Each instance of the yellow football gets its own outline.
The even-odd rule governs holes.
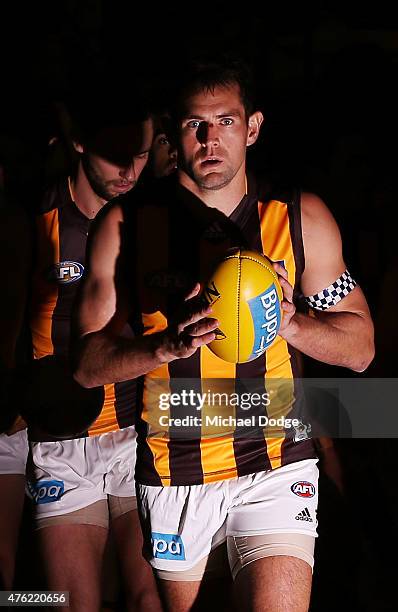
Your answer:
[[[230,250],[217,266],[210,279],[203,287],[203,297],[212,307],[212,316],[218,319],[219,323],[216,339],[208,345],[211,351],[223,360],[234,363],[242,363],[254,360],[265,352],[275,339],[280,327],[282,316],[281,303],[283,296],[277,275],[272,266],[272,262],[265,256],[257,252],[236,248]]]

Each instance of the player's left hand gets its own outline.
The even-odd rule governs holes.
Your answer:
[[[283,294],[283,298],[281,305],[283,312],[283,316],[278,334],[285,338],[284,332],[289,328],[292,318],[296,312],[296,308],[293,302],[293,288],[288,281],[288,274],[286,269],[281,265],[277,263],[273,263],[273,268],[278,275],[278,279],[280,283]]]

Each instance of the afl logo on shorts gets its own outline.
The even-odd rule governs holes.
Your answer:
[[[307,481],[300,481],[295,483],[291,487],[291,491],[296,495],[303,498],[310,498],[314,497],[316,491],[315,486],[311,483]]]
[[[55,282],[62,284],[69,284],[77,281],[83,276],[84,270],[84,266],[77,262],[69,261],[65,261],[54,264],[51,268],[49,274],[49,280]]]
[[[183,542],[181,536],[174,534],[164,534],[156,532],[152,532],[152,538],[153,556],[158,559],[181,560],[185,560],[185,552]]]
[[[36,483],[28,482],[28,490],[32,498],[36,504],[43,504],[55,502],[59,500],[62,496],[64,492],[64,481],[51,480],[53,481],[40,481]]]

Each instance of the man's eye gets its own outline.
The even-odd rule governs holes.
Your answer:
[[[170,144],[169,140],[165,137],[161,137],[158,142],[159,142],[160,145],[168,145]]]
[[[221,120],[221,124],[224,125],[228,126],[233,124],[233,120],[230,118],[224,118]]]
[[[200,123],[198,120],[192,120],[187,123],[187,127],[191,128],[195,128],[194,129],[199,127]]]

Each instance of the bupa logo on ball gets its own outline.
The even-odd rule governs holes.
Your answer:
[[[55,502],[59,500],[62,496],[64,492],[64,481],[53,480],[51,481],[40,481],[34,484],[28,481],[28,486],[29,492],[32,498],[36,504],[43,504]]]
[[[83,276],[84,270],[84,266],[77,262],[69,261],[65,261],[54,264],[51,269],[49,275],[50,280],[63,284],[69,284],[77,281]]]
[[[174,534],[165,534],[154,532],[152,532],[152,539],[153,553],[154,557],[159,559],[180,560],[185,560],[185,552],[183,542],[181,536]]]
[[[259,356],[264,353],[274,340],[278,332],[281,319],[281,313],[280,304],[276,287],[273,283],[266,291],[252,299],[247,300],[251,311],[254,327],[255,336],[253,349],[251,359]]]
[[[307,481],[298,481],[291,486],[291,491],[296,495],[303,498],[312,498],[315,494],[316,490],[314,485]]]

